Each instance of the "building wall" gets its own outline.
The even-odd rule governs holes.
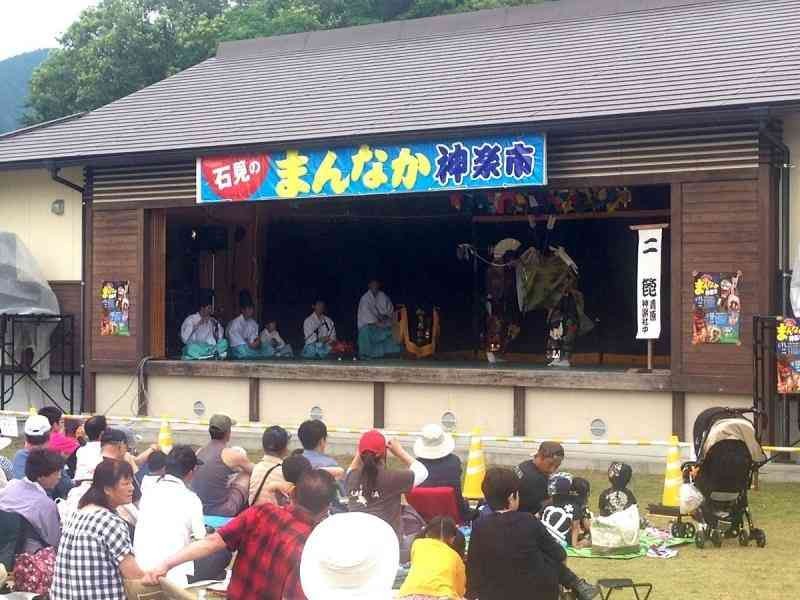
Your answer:
[[[54,182],[46,170],[0,171],[0,229],[17,233],[37,260],[47,280],[76,281],[81,280],[82,246],[82,199],[79,193],[61,184]],[[79,185],[83,185],[82,169],[78,168],[62,170],[61,175]],[[52,214],[51,205],[56,198],[65,200],[65,215],[59,216]]]
[[[795,166],[790,172],[790,250],[792,261],[791,268],[798,255],[798,245],[800,245],[800,111],[784,119],[783,126],[784,143],[789,147],[791,154],[791,161]]]

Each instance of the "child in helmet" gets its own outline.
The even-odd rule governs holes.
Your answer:
[[[599,512],[601,516],[607,516],[625,510],[631,506],[636,505],[637,501],[634,495],[627,487],[632,477],[632,468],[627,464],[619,462],[614,462],[609,466],[608,473],[608,477],[611,484],[611,487],[603,491],[599,498]]]

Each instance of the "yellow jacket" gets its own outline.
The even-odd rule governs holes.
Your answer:
[[[444,542],[430,538],[419,538],[413,542],[411,550],[411,566],[409,574],[400,590],[400,597],[415,595],[425,595],[441,598],[460,598],[464,596],[466,585],[465,565],[459,555]]]

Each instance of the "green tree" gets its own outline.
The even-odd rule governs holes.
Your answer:
[[[60,47],[52,52],[33,74],[25,122],[31,124],[78,112],[93,110],[200,62],[213,55],[219,40],[233,40],[367,24],[386,21],[536,2],[538,0],[100,0],[96,7],[85,10],[60,39]]]

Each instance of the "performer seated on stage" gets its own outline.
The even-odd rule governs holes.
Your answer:
[[[182,353],[182,360],[197,360],[208,359],[217,357],[223,359],[227,357],[228,347],[228,342],[225,338],[222,325],[212,316],[213,300],[213,292],[209,290],[201,290],[200,295],[198,312],[188,316],[183,322],[180,333],[184,346]]]
[[[284,341],[277,329],[277,324],[275,320],[267,322],[266,329],[262,330],[261,337],[262,345],[271,346],[274,352],[276,357],[289,358],[294,357],[292,346]]]
[[[317,300],[313,306],[313,312],[305,319],[303,327],[304,337],[304,346],[302,354],[303,358],[323,358],[328,356],[331,351],[331,346],[336,340],[336,330],[333,320],[325,314],[326,307],[325,302],[321,300]]]
[[[357,318],[359,332],[358,337],[358,346],[359,356],[364,359],[374,359],[401,352],[401,347],[394,338],[393,326],[394,322],[394,307],[390,299],[381,289],[381,282],[373,278],[369,283],[369,289],[360,299]]]
[[[251,296],[248,291],[244,290],[239,295],[241,314],[228,324],[227,335],[230,345],[232,358],[242,360],[255,360],[273,357],[275,353],[271,345],[262,343],[259,333],[259,325],[254,319],[255,310]]]

